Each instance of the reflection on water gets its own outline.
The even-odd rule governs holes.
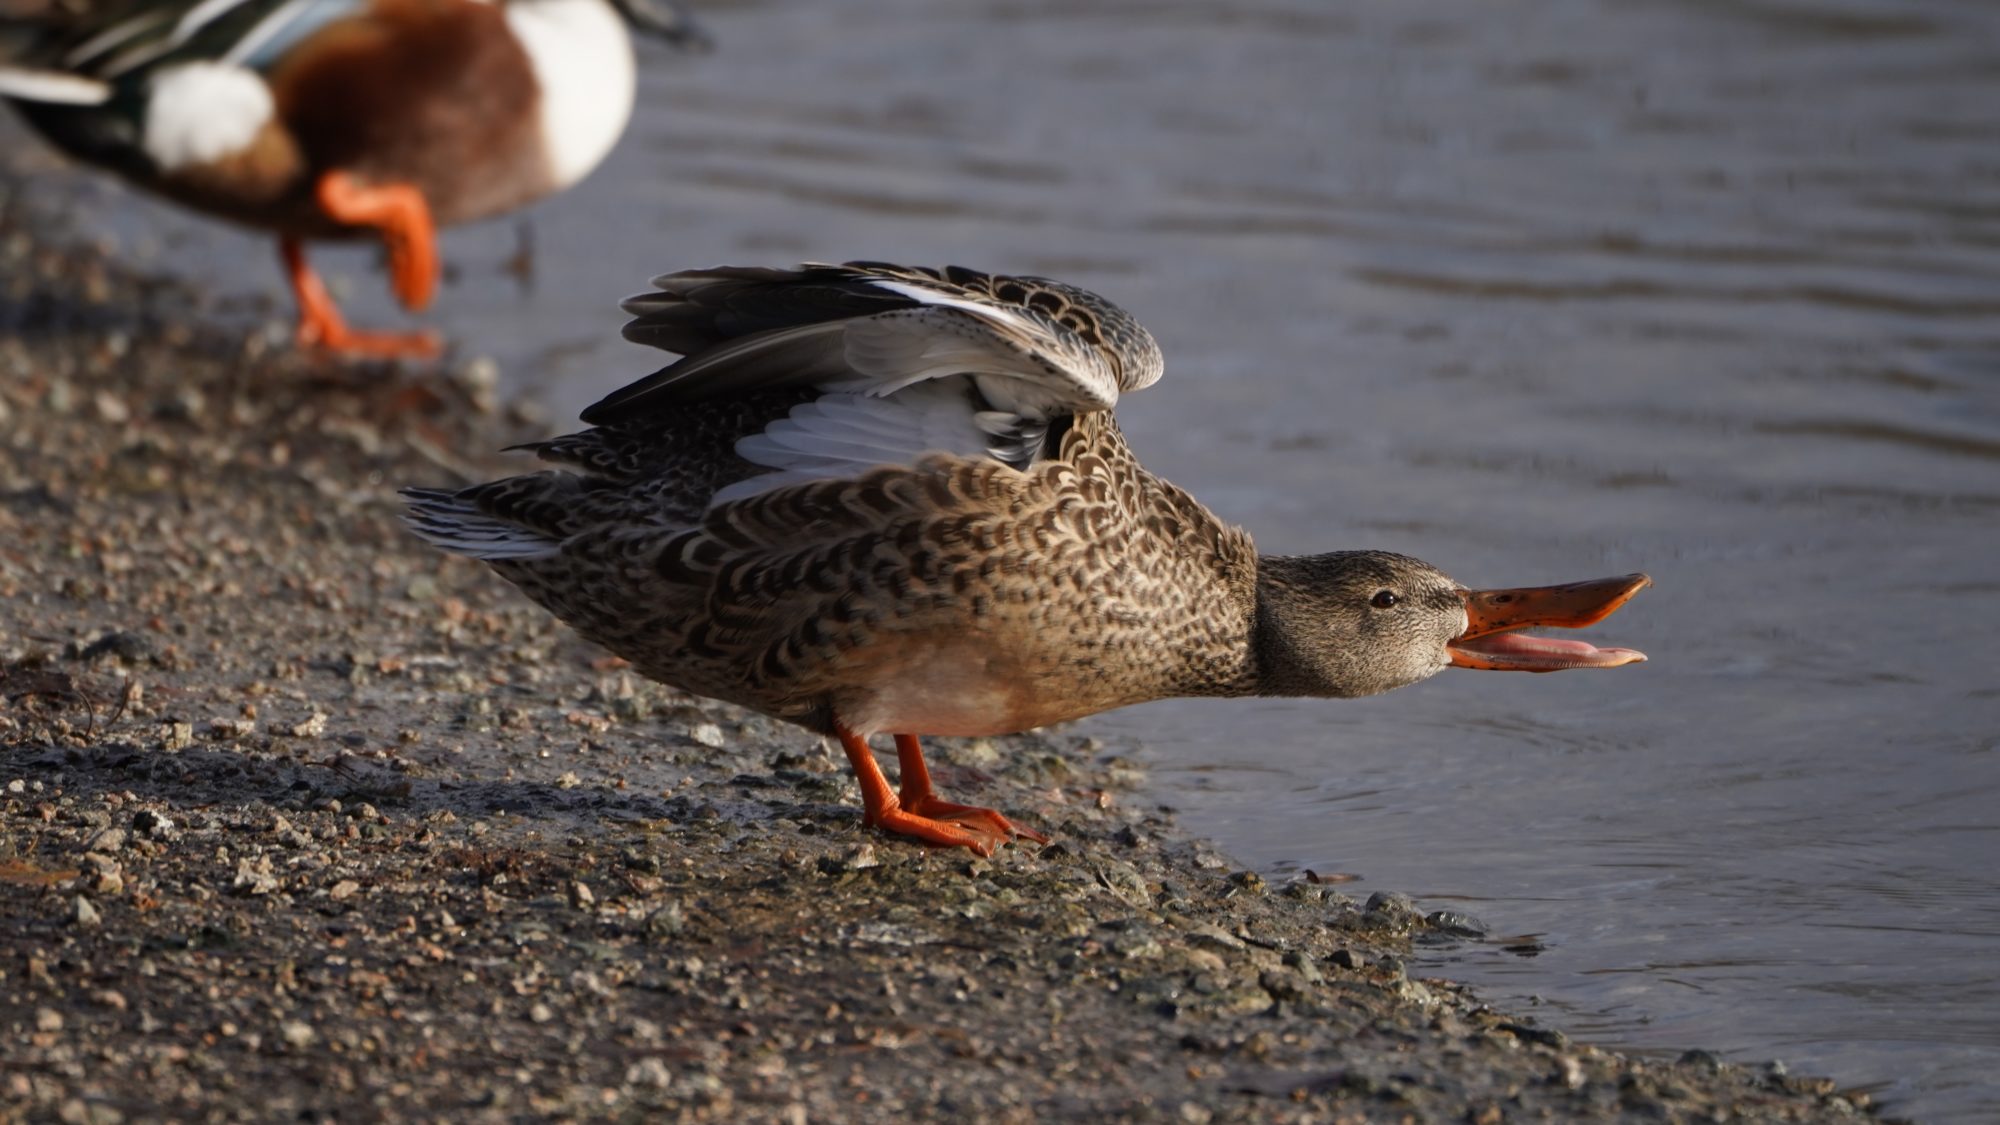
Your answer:
[[[616,301],[656,272],[701,264],[871,257],[1054,274],[1107,292],[1158,330],[1171,376],[1125,408],[1126,429],[1149,462],[1282,551],[1379,545],[1423,556],[1472,584],[1529,584],[1648,569],[1658,586],[1594,632],[1655,659],[1614,673],[1519,677],[1450,672],[1417,689],[1354,703],[1163,704],[1097,720],[1092,730],[1143,741],[1159,767],[1157,795],[1249,863],[1347,872],[1478,915],[1510,940],[1435,952],[1429,966],[1515,999],[1538,996],[1573,1033],[1641,1048],[1716,1047],[1876,1087],[1895,1108],[1939,1121],[2000,1115],[2000,874],[2000,631],[1994,630],[2000,504],[2000,6],[1939,0],[1551,0],[1529,6],[1438,0],[1188,2],[770,3],[713,6],[721,53],[702,61],[652,54],[637,131],[593,181],[534,212],[534,271],[517,281],[512,224],[452,232],[437,320],[470,350],[497,355],[510,379],[571,410],[656,362],[618,342]],[[262,242],[149,207],[96,179],[84,191],[128,250],[187,275],[238,277],[233,294],[279,292]],[[369,277],[347,297],[357,322],[394,322],[383,288]],[[329,263],[351,275],[371,266],[353,250]]]

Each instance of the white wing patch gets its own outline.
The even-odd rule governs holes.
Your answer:
[[[926,305],[956,308],[1026,335],[1036,335],[1042,331],[1029,319],[1011,310],[986,302],[951,297],[935,290],[916,285],[871,277],[869,282],[873,287],[889,291]]]
[[[888,395],[833,393],[794,407],[788,416],[737,442],[736,452],[746,460],[773,470],[719,489],[710,503],[715,506],[777,488],[808,481],[851,477],[884,465],[911,465],[927,453],[946,453],[969,457],[985,457],[994,438],[977,423],[967,384],[957,379],[919,383]]]
[[[274,115],[274,103],[268,86],[257,73],[240,67],[210,62],[192,62],[163,69],[152,80],[141,146],[164,172],[221,160],[248,147]]]
[[[110,99],[112,92],[109,84],[88,77],[53,71],[0,67],[0,96],[38,104],[101,105]]]

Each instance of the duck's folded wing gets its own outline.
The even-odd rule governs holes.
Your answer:
[[[635,317],[624,332],[628,339],[680,353],[687,357],[613,394],[583,412],[585,422],[602,424],[634,419],[690,401],[790,388],[882,398],[927,381],[965,375],[975,385],[983,406],[1040,420],[1112,407],[1121,393],[1157,380],[1161,361],[1152,337],[1121,309],[1085,291],[1042,279],[1007,277],[954,268],[936,272],[868,262],[840,266],[807,265],[796,270],[727,268],[672,274],[655,280],[656,290],[625,303]]]
[[[66,35],[39,54],[41,66],[105,81],[116,81],[177,62],[202,61],[257,70],[270,65],[305,38],[334,21],[365,13],[368,0],[174,0],[170,2],[142,4],[127,17],[80,34]]]

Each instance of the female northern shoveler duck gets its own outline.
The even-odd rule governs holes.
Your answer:
[[[430,333],[365,333],[349,329],[303,255],[301,239],[373,235],[387,243],[394,293],[412,311],[427,305],[439,275],[434,227],[490,217],[569,186],[593,169],[618,140],[634,102],[635,68],[624,21],[684,45],[704,46],[706,37],[679,12],[648,0],[143,0],[136,6],[113,6],[114,21],[42,34],[17,61],[0,65],[0,92],[58,147],[186,205],[280,233],[282,257],[300,308],[298,339],[304,345],[357,354],[432,355],[440,342]]]
[[[651,678],[839,737],[859,779],[869,824],[983,854],[1012,836],[1046,839],[992,810],[945,803],[932,792],[917,736],[1006,733],[1173,696],[1362,696],[1415,683],[1447,666],[1524,671],[1611,667],[1645,659],[1639,652],[1519,633],[1526,626],[1584,627],[1606,617],[1650,581],[1643,575],[1532,589],[1469,591],[1421,560],[1372,550],[1294,557],[1259,555],[1249,536],[1138,464],[1111,415],[1119,395],[1153,384],[1163,369],[1154,338],[1124,311],[1090,292],[1050,280],[856,263],[789,269],[721,268],[668,275],[628,304],[627,337],[686,357],[589,407],[582,419],[596,428],[526,447],[564,467],[453,491],[409,489],[411,526],[434,545],[486,561],[535,600]],[[866,739],[892,732],[901,764],[901,794],[891,792]]]

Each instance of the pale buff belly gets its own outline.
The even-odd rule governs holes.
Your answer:
[[[980,736],[1010,733],[1069,720],[1157,697],[1145,669],[1078,666],[1074,655],[1035,641],[1003,646],[970,630],[883,642],[848,654],[841,685],[829,691],[836,721],[859,734],[892,733],[951,736]]]

